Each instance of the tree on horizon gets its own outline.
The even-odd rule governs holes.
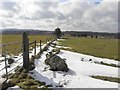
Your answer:
[[[54,34],[55,34],[57,38],[60,38],[61,36],[61,30],[58,26],[55,30]]]

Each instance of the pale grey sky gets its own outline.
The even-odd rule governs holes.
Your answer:
[[[71,31],[70,30],[74,31],[78,30],[85,31],[92,31],[99,32],[97,31],[112,32],[117,32],[118,30],[118,1],[120,0],[0,0],[0,20],[1,28],[19,28],[32,29],[49,30],[53,30],[57,27],[60,27],[62,31],[67,30]]]

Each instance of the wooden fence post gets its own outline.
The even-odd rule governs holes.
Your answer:
[[[42,49],[41,46],[42,46],[41,43],[41,39],[40,42],[40,53]]]
[[[47,43],[47,37],[46,39],[46,45]]]
[[[34,50],[35,48],[34,53],[34,57],[36,54],[36,41],[35,39]]]
[[[6,75],[6,80],[8,80],[8,76],[7,65],[6,57],[5,48],[5,44],[3,47],[4,50],[3,51],[4,53],[5,63]]]
[[[28,36],[26,32],[24,32],[23,35],[23,67],[24,69],[28,69],[29,64],[30,66],[29,57],[29,41]]]

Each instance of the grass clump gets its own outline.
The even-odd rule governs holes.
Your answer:
[[[22,72],[23,71],[23,67],[19,66],[17,66],[15,70],[15,72]]]
[[[21,73],[18,78],[21,79],[28,77],[27,76],[27,74],[25,73]]]
[[[37,89],[43,85],[44,84],[39,81],[35,81],[34,79],[27,79],[23,82],[21,82],[17,84],[20,88],[27,89],[33,89],[33,88]]]
[[[18,78],[21,73],[19,72],[17,72],[10,77],[11,78]]]
[[[23,84],[26,86],[37,85],[37,83],[32,79],[27,79]]]
[[[99,79],[112,82],[120,83],[120,78],[116,77],[112,77],[102,76],[91,76],[92,78]]]
[[[11,85],[14,86],[18,83],[20,83],[20,79],[16,78],[12,78],[14,79],[11,79],[7,82]]]
[[[116,67],[120,68],[120,66],[118,66],[115,64],[111,64],[105,63],[101,61],[101,63],[100,64],[109,66]]]
[[[21,66],[17,66],[15,70],[14,69],[15,72],[21,68],[23,68]],[[21,69],[21,71],[22,71],[22,70]]]

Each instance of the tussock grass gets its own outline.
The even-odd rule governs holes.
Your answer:
[[[118,66],[115,64],[111,64],[105,63],[101,61],[101,63],[100,64],[109,66],[116,67],[120,68],[120,66]]]
[[[47,83],[43,82],[37,81],[33,79],[29,74],[28,76],[28,72],[24,69],[21,67],[17,67],[16,69],[16,73],[15,73],[10,77],[8,82],[6,83],[4,83],[3,88],[3,90],[7,89],[8,87],[12,87],[16,85],[23,89],[27,90],[31,89],[30,90],[32,89],[39,90],[43,89],[41,90],[48,90],[47,86],[45,84]],[[44,87],[41,87],[42,86]]]

